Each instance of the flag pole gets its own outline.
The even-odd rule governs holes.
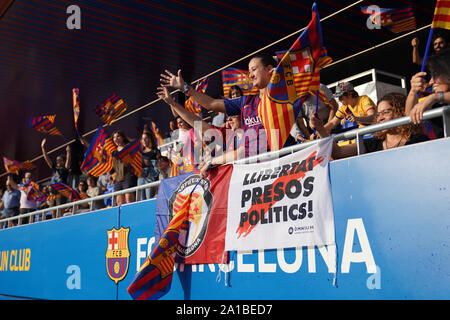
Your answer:
[[[425,68],[426,60],[428,56],[429,48],[431,44],[431,40],[433,35],[433,32],[434,28],[430,28],[430,30],[429,34],[425,51],[421,68],[421,72],[424,72]]]

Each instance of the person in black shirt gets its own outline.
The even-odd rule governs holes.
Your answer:
[[[390,149],[415,143],[429,140],[427,136],[423,134],[421,125],[405,125],[402,126],[376,132],[373,138],[367,139],[363,139],[363,143],[366,153]],[[400,93],[388,93],[379,100],[377,107],[376,118],[377,123],[381,123],[387,121],[402,117],[404,116],[404,112],[406,96]],[[343,158],[357,155],[357,143],[341,146],[334,143],[333,147],[332,156],[335,159]],[[311,127],[316,129],[321,138],[328,136],[327,132],[323,127],[322,121],[316,117],[312,117],[310,120]]]
[[[151,131],[144,131],[141,136],[142,154],[142,177],[138,178],[137,184],[138,186],[146,184],[158,180],[159,172],[156,167],[157,159],[159,155],[160,157],[160,152],[157,147],[156,139],[154,135]],[[155,188],[149,188],[140,191],[140,200],[144,200],[149,199],[155,196],[156,190]]]
[[[62,155],[57,155],[55,163],[51,160],[46,151],[45,147],[46,143],[46,139],[44,138],[41,143],[42,152],[44,159],[47,164],[52,170],[52,175],[51,179],[50,184],[59,183],[67,184],[68,174],[69,176],[70,160],[70,148],[68,145],[66,148],[66,158]],[[51,188],[50,193],[58,196],[50,201],[49,206],[57,206],[66,203],[67,199],[64,197],[58,194],[58,192]],[[52,214],[52,218],[56,218],[56,213],[55,210]]]

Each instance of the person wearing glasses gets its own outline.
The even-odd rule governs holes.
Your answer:
[[[384,130],[376,132],[372,138],[368,139],[363,139],[363,143],[364,153],[368,153],[377,151],[386,150],[429,140],[427,136],[423,134],[423,130],[421,126],[411,124]],[[405,116],[405,106],[406,96],[400,93],[389,93],[382,97],[378,103],[375,115],[377,124]],[[334,143],[332,153],[332,158],[337,159],[344,158],[357,155],[357,144],[349,144],[340,146]],[[316,129],[320,138],[324,138],[330,134],[325,130],[321,120],[313,116],[310,120],[310,126]]]
[[[426,62],[427,68],[430,72],[420,72],[414,75],[411,79],[411,88],[406,103],[406,115],[409,115],[412,122],[418,125],[423,119],[423,113],[428,110],[450,104],[450,47],[430,56]],[[444,133],[442,117],[438,117],[430,120],[436,138],[440,138],[444,137]],[[430,79],[428,82],[425,78],[430,75]]]

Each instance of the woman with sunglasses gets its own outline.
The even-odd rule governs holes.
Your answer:
[[[366,153],[390,149],[429,140],[427,136],[422,133],[422,127],[419,125],[406,125],[398,127],[384,130],[376,132],[373,138],[367,139],[363,139],[363,146]],[[405,106],[406,96],[400,93],[389,93],[382,97],[377,106],[376,117],[376,122],[380,123],[384,122],[405,116],[404,112]],[[357,144],[351,144],[339,146],[335,142],[333,146],[332,157],[336,159],[344,158],[357,155]],[[311,117],[310,122],[311,128],[316,129],[320,138],[328,136],[328,132],[324,128],[321,120],[315,117]]]

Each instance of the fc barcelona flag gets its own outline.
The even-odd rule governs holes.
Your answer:
[[[437,0],[432,24],[432,28],[437,28],[450,29],[450,1],[448,0]]]
[[[361,11],[366,14],[372,14],[371,19],[374,24],[384,27],[388,29],[394,33],[400,33],[402,32],[416,29],[416,21],[414,15],[413,10],[411,6],[407,6],[402,8],[395,9],[385,8],[380,8],[379,11],[375,11],[375,12],[368,7],[361,7]]]
[[[60,194],[64,196],[72,201],[76,201],[86,199],[87,197],[86,195],[80,194],[75,190],[71,187],[65,184],[61,183],[55,183],[50,185],[52,188]]]
[[[79,93],[79,89],[78,88],[74,88],[72,89],[73,103],[73,107],[74,121],[74,125],[77,133],[79,136],[78,129],[78,121],[80,113]]]
[[[173,218],[165,230],[157,243],[132,281],[131,285],[127,289],[133,299],[144,300],[151,300],[158,299],[167,293],[170,289],[173,275],[176,254],[176,248],[178,245],[178,240],[181,230],[187,228],[187,219],[192,193],[185,198],[183,202],[175,212]]]
[[[115,152],[114,157],[120,160],[128,165],[131,165],[134,174],[138,177],[142,177],[142,159],[141,144],[140,139],[135,139],[124,147],[120,152],[118,151]]]
[[[296,119],[302,103],[303,99],[308,96],[311,91],[316,92],[320,87],[320,79],[319,70],[326,65],[331,62],[331,58],[327,56],[327,51],[323,46],[322,35],[319,16],[315,2],[312,8],[312,19],[306,28],[292,46],[285,54],[276,68],[273,73],[269,83],[258,107],[258,112],[265,128],[270,149],[275,150],[282,148]]]
[[[40,192],[39,185],[34,182],[33,182],[30,180],[28,184],[28,188],[26,192],[27,198],[29,201],[38,202],[45,202],[47,199],[48,198],[46,194],[41,191]]]
[[[45,133],[52,135],[58,136],[62,136],[62,133],[55,127],[54,122],[56,115],[52,115],[48,116],[44,116],[34,117],[30,119],[30,127],[40,132]]]
[[[161,134],[160,133],[158,128],[155,122],[151,121],[151,129],[156,139],[158,147],[164,144],[164,140]]]
[[[94,111],[100,118],[104,122],[109,125],[116,119],[126,110],[127,106],[123,99],[122,99],[116,94],[114,93],[94,109]]]
[[[32,170],[36,167],[33,163],[28,160],[24,162],[17,161],[15,160],[11,160],[3,156],[3,160],[5,168],[8,173],[19,174],[19,170]]]
[[[85,171],[91,175],[97,177],[103,174],[108,172],[112,169],[113,163],[112,154],[116,149],[116,147],[112,140],[109,138],[104,128],[100,126],[91,143],[85,154],[85,158],[80,168]]]
[[[253,84],[249,77],[249,73],[248,70],[239,69],[235,68],[227,68],[222,71],[222,77],[224,96],[226,98],[228,98],[230,89],[233,85],[238,85],[243,92],[243,95],[255,95],[259,94],[259,90],[257,88],[253,88]]]
[[[186,109],[191,112],[196,114],[200,114],[201,112],[201,106],[191,98],[188,98],[185,103],[185,109]],[[208,76],[197,83],[195,90],[202,93],[205,93],[208,86],[209,80]]]

